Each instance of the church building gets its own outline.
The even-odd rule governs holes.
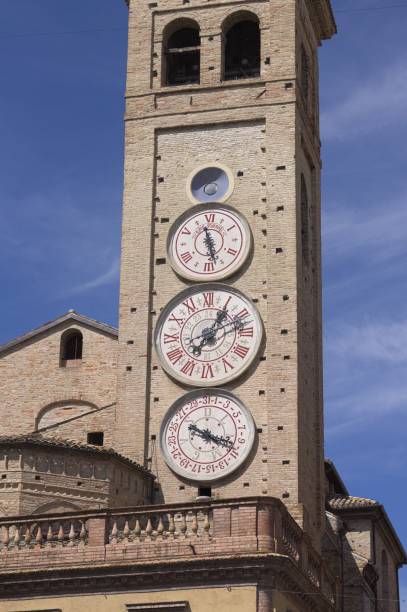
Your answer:
[[[0,347],[0,612],[399,612],[398,571],[407,555],[381,503],[350,495],[333,462],[324,457],[322,368],[320,151],[318,49],[337,32],[330,0],[128,0],[129,25],[119,329],[72,310]]]

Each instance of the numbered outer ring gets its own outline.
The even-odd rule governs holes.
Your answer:
[[[255,439],[256,432],[256,428],[254,420],[250,411],[240,399],[235,395],[221,388],[213,388],[211,389],[198,389],[190,392],[175,401],[164,416],[160,429],[159,439],[161,451],[166,463],[171,470],[187,480],[199,482],[212,482],[217,481],[228,477],[241,467],[251,453]],[[231,400],[238,405],[245,417],[248,427],[248,438],[246,446],[236,465],[229,471],[220,476],[217,474],[201,474],[195,480],[184,470],[173,461],[165,443],[166,429],[175,412],[183,405],[193,400],[204,396],[221,396]]]
[[[231,196],[234,190],[234,177],[232,171],[225,165],[221,163],[217,162],[208,162],[197,167],[190,173],[187,179],[186,188],[186,192],[189,200],[194,204],[206,204],[211,203],[207,201],[203,202],[194,196],[192,189],[192,185],[193,181],[197,174],[204,170],[208,168],[218,168],[226,174],[228,181],[228,188],[222,197],[217,198],[217,201],[222,203],[227,201]]]
[[[202,282],[206,282],[202,275],[197,275],[180,266],[178,262],[173,255],[171,246],[180,228],[188,218],[211,211],[224,211],[232,214],[237,217],[245,235],[245,243],[241,253],[237,262],[231,265],[229,269],[216,273],[208,275],[207,282],[219,280],[230,277],[238,271],[245,263],[251,251],[253,242],[252,233],[249,224],[244,216],[237,210],[227,205],[218,203],[212,203],[208,204],[201,204],[195,208],[189,209],[180,215],[174,222],[168,234],[166,248],[169,261],[171,266],[176,273],[188,280]]]
[[[263,336],[264,329],[262,319],[257,309],[250,298],[246,297],[242,292],[228,285],[220,283],[202,283],[185,289],[172,298],[162,310],[157,321],[154,334],[154,346],[162,367],[170,377],[187,386],[199,386],[195,383],[191,383],[169,366],[163,356],[160,345],[160,336],[162,327],[168,312],[177,304],[196,293],[212,290],[214,291],[219,290],[234,294],[246,301],[252,310],[255,324],[259,331],[255,348],[250,359],[243,370],[238,371],[235,375],[230,375],[227,381],[222,382],[216,381],[212,383],[208,382],[200,381],[199,387],[214,387],[219,384],[227,384],[244,374],[252,364],[259,352]]]

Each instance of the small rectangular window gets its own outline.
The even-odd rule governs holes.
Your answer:
[[[90,444],[98,446],[103,446],[104,440],[104,432],[88,432],[87,436],[87,440],[88,444]]]
[[[127,612],[191,612],[189,604],[186,600],[181,602],[166,602],[143,604],[127,604],[126,607]]]

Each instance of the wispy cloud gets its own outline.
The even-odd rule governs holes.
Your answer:
[[[333,139],[344,140],[353,138],[392,124],[400,125],[402,121],[406,122],[407,92],[407,62],[400,60],[373,77],[362,83],[349,82],[347,88],[345,83],[344,90],[351,93],[341,101],[321,115],[322,131],[325,139]]]
[[[119,277],[120,262],[119,258],[115,258],[108,267],[106,271],[87,281],[74,285],[62,293],[59,297],[65,297],[82,293],[104,286],[110,285],[117,282]]]
[[[334,357],[350,358],[352,361],[356,359],[366,361],[375,361],[401,365],[407,363],[407,320],[399,322],[391,322],[369,323],[362,325],[348,325],[344,326],[336,325],[334,333],[328,335],[327,351]]]

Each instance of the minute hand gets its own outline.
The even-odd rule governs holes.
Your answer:
[[[213,331],[216,332],[226,327],[231,326],[235,329],[238,329],[251,322],[253,321],[251,320],[247,320],[239,319],[240,318],[229,321],[223,325],[213,328]],[[190,344],[195,340],[202,338],[205,334],[202,333],[198,335],[189,339],[188,342]]]

